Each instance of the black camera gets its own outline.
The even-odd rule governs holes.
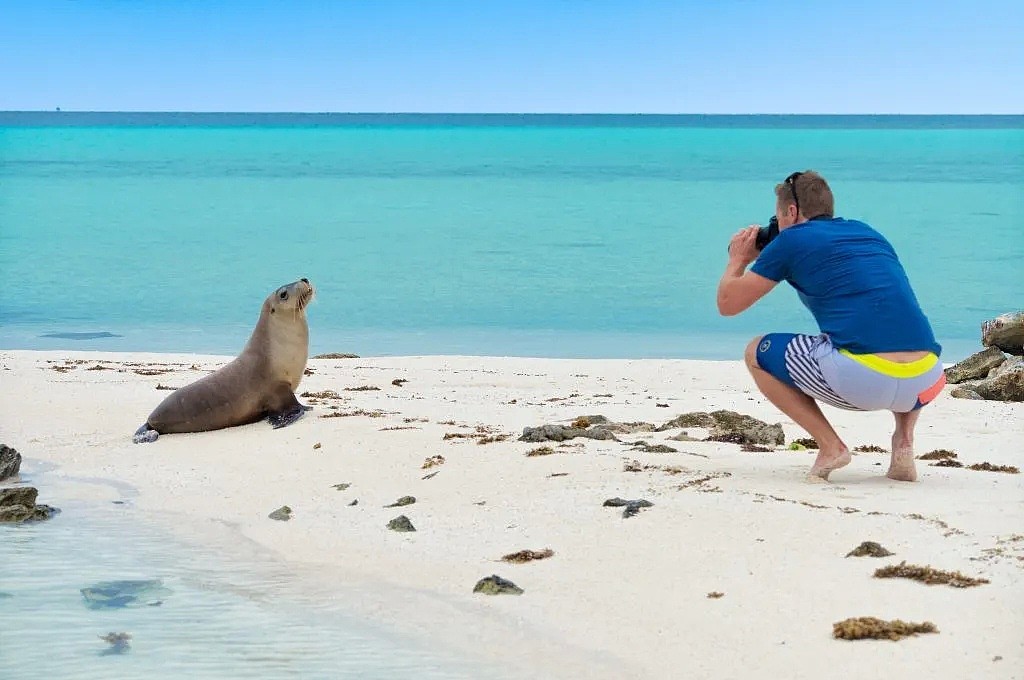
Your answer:
[[[773,215],[770,219],[768,225],[760,227],[757,234],[755,242],[755,246],[760,251],[779,235],[779,227],[777,217]]]
[[[779,235],[778,218],[773,215],[770,219],[768,225],[760,227],[757,233],[755,241],[755,246],[759,252]]]

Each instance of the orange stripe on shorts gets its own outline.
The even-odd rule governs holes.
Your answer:
[[[933,400],[942,390],[946,383],[946,376],[944,372],[941,372],[938,380],[929,388],[919,393],[918,398],[922,405],[926,404]]]

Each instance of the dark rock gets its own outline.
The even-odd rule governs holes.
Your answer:
[[[623,516],[625,518],[631,517],[638,513],[641,508],[653,507],[653,503],[644,499],[630,500],[614,497],[616,498],[607,499],[603,504],[604,507],[624,507]]]
[[[989,372],[987,377],[990,379],[998,377],[1006,373],[1009,373],[1024,370],[1024,357],[1010,357],[1000,365],[994,368]]]
[[[163,602],[163,598],[172,593],[170,589],[165,588],[161,580],[124,580],[116,581],[102,582],[80,590],[86,605],[91,609],[103,609],[150,606],[160,606]]]
[[[972,389],[969,389],[965,387],[958,387],[950,390],[950,396],[956,398],[979,400],[983,400],[983,397]]]
[[[670,440],[677,441],[691,442],[700,441],[698,438],[690,436],[687,432],[683,432],[673,436],[667,438]]]
[[[579,437],[583,437],[598,440],[617,440],[615,434],[609,429],[602,425],[591,426],[585,429],[548,424],[537,427],[526,427],[518,441],[531,442],[556,441],[564,441]]]
[[[679,451],[672,447],[662,444],[648,444],[646,441],[640,440],[633,443],[632,446],[646,453],[674,453]]]
[[[1002,351],[995,347],[990,347],[985,350],[977,353],[945,369],[946,379],[949,384],[958,384],[966,381],[987,377],[990,371],[1004,362],[1006,358]]]
[[[0,482],[18,474],[22,460],[22,455],[13,448],[6,445],[0,444]]]
[[[524,593],[523,589],[517,586],[513,582],[495,575],[481,579],[474,587],[473,592],[490,595],[507,594],[520,595]]]
[[[645,500],[639,500],[628,503],[625,507],[622,514],[623,518],[629,518],[637,514],[641,508],[653,507],[653,503]]]
[[[643,422],[631,422],[629,423],[609,423],[603,426],[603,427],[616,434],[630,434],[638,432],[652,432],[656,430],[654,424]]]
[[[980,385],[975,389],[983,398],[1007,402],[1024,402],[1024,370],[1003,374]]]
[[[0,523],[15,523],[47,520],[61,511],[56,508],[35,502],[39,491],[33,487],[24,486],[0,489]]]
[[[359,358],[359,356],[355,354],[345,353],[324,353],[310,357],[313,359],[342,359]]]
[[[664,431],[669,429],[689,427],[711,428],[715,425],[715,421],[710,414],[703,412],[693,412],[682,414],[658,427],[656,431]]]
[[[268,517],[275,520],[282,521],[286,521],[291,520],[292,510],[289,506],[285,505],[269,514]]]
[[[412,496],[403,496],[391,504],[382,507],[386,508],[399,507],[416,503],[416,498]]]
[[[15,523],[40,521],[49,519],[59,512],[59,509],[43,504],[39,504],[34,506],[23,506],[19,505],[7,506],[0,506],[0,523]]]
[[[723,432],[709,435],[704,441],[708,441],[739,444],[747,444],[747,437],[741,433],[737,432]]]
[[[401,515],[388,522],[387,527],[388,528],[394,531],[403,532],[415,532],[416,530],[409,518],[404,515]]]
[[[725,410],[720,410],[710,413],[715,422],[710,436],[734,434],[740,435],[742,439],[741,444],[772,445],[783,445],[786,439],[780,423],[770,424],[747,415]]]
[[[1019,356],[1024,355],[1024,311],[1017,311],[1000,315],[994,319],[986,321],[981,324],[981,330],[982,344],[988,347],[996,347],[1008,353]]]
[[[996,377],[973,383],[968,383],[963,386],[971,389],[984,399],[1011,402],[1019,402],[1024,401],[1024,363],[1020,363],[1015,369],[1000,372]]]
[[[31,507],[35,505],[37,500],[38,492],[37,488],[27,486],[21,487],[12,487],[0,489],[0,507],[18,505]]]
[[[866,541],[861,543],[858,547],[849,552],[845,557],[859,557],[863,556],[880,557],[891,556],[893,553],[889,551],[876,542],[870,541]]]
[[[681,415],[658,428],[658,431],[679,427],[698,427],[711,429],[707,441],[719,441],[742,444],[767,445],[781,445],[786,440],[780,423],[769,424],[749,416],[726,410],[720,410],[709,413],[694,412]]]
[[[349,503],[348,506],[356,506],[358,503],[358,499],[355,499]]]
[[[45,504],[36,504],[33,515],[30,519],[30,521],[36,521],[47,520],[60,513],[61,509]]]

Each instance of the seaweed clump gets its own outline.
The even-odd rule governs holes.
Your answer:
[[[441,455],[436,455],[426,458],[420,469],[427,469],[444,464],[446,459]]]
[[[988,579],[969,577],[958,571],[954,572],[934,569],[930,566],[909,565],[904,561],[897,565],[892,565],[876,570],[874,574],[875,578],[905,578],[920,581],[929,585],[941,584],[959,588],[965,588],[990,583]]]
[[[554,555],[554,551],[549,548],[540,551],[528,550],[523,550],[518,552],[505,555],[501,558],[504,561],[517,564],[526,563],[531,561],[545,559]]]
[[[1013,474],[1019,474],[1019,470],[1016,466],[1002,465],[996,465],[986,462],[975,464],[968,466],[969,469],[979,471],[1003,472]]]
[[[922,623],[905,622],[901,620],[895,620],[887,621],[873,617],[853,617],[833,624],[833,637],[837,639],[855,640],[862,639],[886,639],[894,641],[921,633],[937,633],[938,629],[933,623],[926,621]]]
[[[955,459],[959,456],[956,453],[950,450],[942,449],[937,449],[917,457],[922,460],[932,460]]]

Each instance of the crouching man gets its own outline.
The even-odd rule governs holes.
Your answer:
[[[771,239],[759,251],[757,224],[740,230],[730,240],[728,264],[718,286],[717,303],[720,314],[730,317],[747,309],[785,279],[816,320],[820,335],[775,332],[754,338],[746,348],[745,363],[762,394],[818,441],[819,451],[808,478],[827,480],[831,472],[850,463],[851,452],[817,405],[818,400],[839,408],[859,411],[890,410],[895,418],[888,478],[911,482],[916,480],[913,447],[914,429],[922,408],[940,393],[946,380],[939,358],[941,349],[892,245],[881,234],[863,222],[834,217],[834,197],[826,180],[814,171],[794,173],[775,187],[777,232],[763,234]]]

